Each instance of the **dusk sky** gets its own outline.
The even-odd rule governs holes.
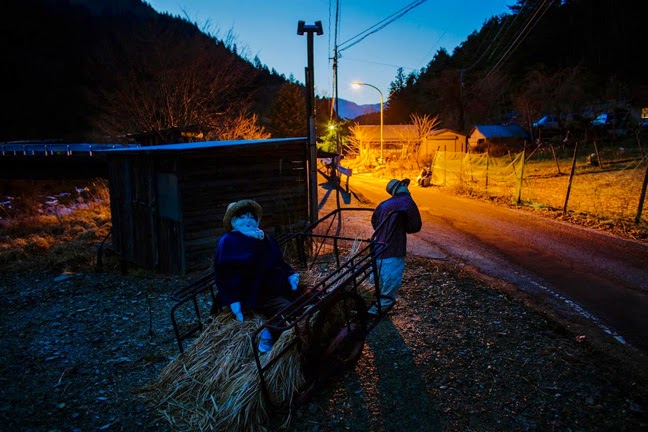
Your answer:
[[[222,38],[231,30],[236,37],[236,43],[240,53],[251,59],[258,56],[262,63],[287,76],[292,75],[303,84],[307,59],[307,36],[297,36],[297,24],[301,19],[309,25],[321,20],[324,34],[314,38],[315,83],[317,95],[330,97],[334,94],[332,64],[335,30],[335,0],[250,0],[243,2],[239,0],[148,0],[149,4],[158,11],[184,17]],[[426,66],[440,47],[446,49],[450,53],[474,31],[478,30],[489,17],[509,12],[508,6],[515,3],[510,0],[459,0],[442,2],[427,0],[387,26],[346,50],[340,52],[338,67],[338,97],[362,104],[379,103],[380,96],[376,90],[365,86],[355,89],[350,86],[352,81],[362,81],[380,88],[387,102],[390,83],[394,80],[398,67],[403,67],[405,74]],[[405,8],[416,3],[410,0],[388,1],[340,0],[338,46]]]

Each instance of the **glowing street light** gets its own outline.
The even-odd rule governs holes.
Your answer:
[[[383,94],[380,89],[373,85],[366,83],[356,81],[352,83],[352,87],[356,88],[360,88],[360,86],[367,86],[372,88],[378,91],[380,95],[380,162],[383,163],[383,101]]]

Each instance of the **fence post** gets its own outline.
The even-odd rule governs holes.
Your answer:
[[[600,157],[596,140],[593,141],[593,142],[597,160],[599,168],[602,169],[603,167],[602,161]]]
[[[444,164],[444,180],[443,185],[446,186],[447,186],[447,152],[444,151],[444,160],[443,158]]]
[[[526,140],[524,143],[522,159],[522,165],[520,175],[519,187],[518,190],[517,205],[519,205],[521,201],[522,190],[523,184],[524,171],[526,159]]]
[[[485,188],[485,194],[488,195],[488,191],[489,173],[489,155],[490,143],[489,141],[487,145],[486,162],[486,169]]]
[[[561,172],[559,162],[553,144],[550,144],[550,146],[553,156],[555,162],[556,162],[558,173],[560,176]]]
[[[564,215],[567,211],[568,204],[573,178],[575,174],[575,170],[576,160],[578,148],[578,141],[576,141],[573,155],[572,164],[569,180],[568,185],[565,201],[563,209],[563,213]]]
[[[648,164],[647,162],[646,170],[643,183],[638,205],[637,214],[635,220],[635,224],[637,225],[640,223],[644,201],[648,184]]]

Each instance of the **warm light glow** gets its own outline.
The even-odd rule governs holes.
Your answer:
[[[361,86],[367,86],[372,88],[376,90],[380,95],[380,158],[379,160],[382,164],[383,160],[383,149],[384,145],[383,132],[383,106],[384,102],[383,95],[382,91],[377,87],[371,84],[366,83],[357,81],[352,82],[352,87],[357,88]]]
[[[329,124],[328,128],[330,129],[328,130],[335,130],[335,125],[333,124]]]

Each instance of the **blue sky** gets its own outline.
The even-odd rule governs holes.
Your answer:
[[[287,76],[291,74],[303,84],[307,59],[307,36],[297,36],[297,25],[300,19],[311,25],[316,21],[322,21],[324,35],[314,37],[315,86],[317,95],[330,97],[334,94],[332,62],[334,40],[335,0],[147,0],[155,10],[185,17],[222,39],[230,31],[235,35],[238,51],[251,59],[258,56],[262,63]],[[365,86],[355,89],[351,88],[351,81],[362,81],[378,87],[387,101],[390,83],[395,79],[398,67],[403,67],[406,74],[426,66],[440,47],[450,52],[471,33],[479,29],[488,18],[508,12],[508,5],[514,4],[513,0],[455,0],[449,1],[427,0],[391,24],[341,53],[338,63],[338,97],[362,104],[379,103],[380,96],[376,90]],[[371,1],[361,0],[340,0],[338,46],[414,2],[411,0]]]

